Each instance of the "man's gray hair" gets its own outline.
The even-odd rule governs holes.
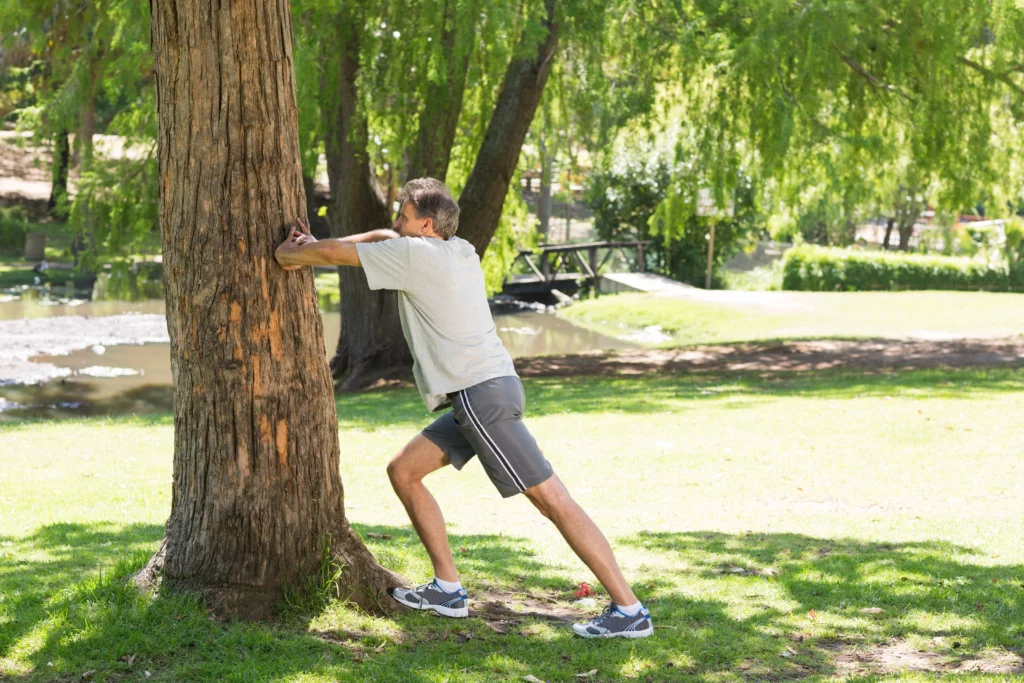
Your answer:
[[[412,205],[417,219],[431,218],[433,222],[433,229],[436,234],[446,240],[455,235],[458,227],[458,221],[460,210],[445,184],[441,181],[433,178],[419,178],[408,181],[404,186],[399,197],[400,204],[407,201]]]

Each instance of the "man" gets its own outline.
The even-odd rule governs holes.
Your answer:
[[[302,222],[276,250],[277,261],[287,270],[309,265],[362,266],[370,288],[397,290],[402,327],[414,359],[414,378],[429,411],[452,407],[408,443],[388,464],[388,476],[433,564],[435,580],[412,589],[395,589],[391,597],[408,607],[452,617],[468,616],[468,598],[456,571],[441,510],[423,483],[424,476],[450,464],[460,471],[475,454],[503,498],[522,493],[555,524],[573,550],[602,583],[613,601],[603,614],[586,624],[574,624],[574,633],[584,637],[645,637],[654,632],[651,617],[627,585],[604,535],[568,493],[523,423],[525,395],[510,357],[498,337],[487,302],[479,259],[470,243],[455,236],[460,209],[443,183],[427,177],[408,182],[402,190],[400,213],[391,230],[379,230],[338,239],[316,241]]]

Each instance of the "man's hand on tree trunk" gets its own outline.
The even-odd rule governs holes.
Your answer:
[[[289,271],[298,269],[302,267],[306,264],[296,262],[294,258],[302,245],[317,242],[316,238],[313,237],[307,225],[298,217],[296,220],[298,227],[294,227],[290,233],[288,239],[278,246],[275,252],[275,258],[282,268]]]

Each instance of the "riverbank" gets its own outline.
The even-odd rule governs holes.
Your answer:
[[[1024,294],[973,292],[783,292],[705,291],[694,289],[684,298],[639,294],[608,295],[582,301],[560,311],[559,315],[575,323],[601,333],[639,341],[651,347],[674,348],[706,344],[813,339],[905,339],[928,340],[993,339],[1024,335]]]

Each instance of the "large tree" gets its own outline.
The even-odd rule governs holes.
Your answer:
[[[287,273],[277,266],[272,252],[305,207],[298,138],[289,1],[240,0],[218,8],[200,0],[152,0],[152,38],[158,89],[160,218],[163,242],[164,276],[174,384],[174,476],[171,514],[162,551],[164,581],[201,592],[218,612],[256,619],[269,615],[287,587],[300,585],[317,572],[329,547],[330,561],[340,565],[343,588],[355,603],[376,610],[384,590],[400,580],[379,566],[350,528],[344,513],[336,413],[311,270]]]
[[[525,214],[517,178],[523,146],[552,76],[560,67],[562,81],[573,85],[559,88],[557,112],[573,106],[581,115],[575,118],[577,140],[599,140],[609,121],[622,121],[650,89],[643,82],[643,65],[653,63],[664,48],[664,36],[647,21],[646,11],[628,0],[436,0],[432,2],[353,0],[338,3],[302,3],[300,41],[317,44],[321,52],[320,104],[332,199],[329,215],[336,236],[388,225],[397,186],[411,178],[426,175],[444,179],[457,195],[461,210],[459,236],[471,242],[484,260],[485,273],[502,276],[516,254],[511,217]],[[342,389],[356,389],[411,362],[400,328],[393,293],[367,291],[361,272],[341,271],[342,327],[332,367]]]
[[[338,236],[391,226],[393,187],[406,179],[428,175],[446,180],[456,145],[469,146],[468,174],[452,185],[465,185],[458,199],[462,210],[459,235],[473,244],[482,257],[497,229],[522,146],[540,99],[558,46],[561,11],[555,0],[524,3],[521,16],[516,3],[483,3],[478,0],[448,0],[437,3],[407,3],[345,2],[332,11],[319,8],[310,12],[316,25],[332,32],[319,45],[325,46],[321,104],[332,201],[329,213],[333,233]],[[362,272],[340,269],[342,329],[331,366],[343,390],[362,388],[391,369],[407,367],[412,361],[401,331],[394,292],[369,292]],[[389,164],[391,186],[382,188],[373,148],[380,149],[381,131],[400,148],[391,150],[401,161]],[[457,141],[460,120],[469,130]],[[472,101],[467,110],[467,89],[473,89]]]

